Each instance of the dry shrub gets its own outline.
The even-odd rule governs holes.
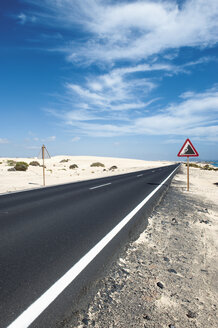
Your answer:
[[[33,161],[29,163],[29,165],[34,166],[40,166],[40,163],[37,161]]]
[[[14,168],[15,168],[16,171],[26,171],[28,168],[28,163],[24,162],[17,162]]]
[[[7,160],[7,162],[8,166],[12,166],[16,165],[17,162],[13,160]]]
[[[92,167],[105,167],[105,165],[99,162],[95,162],[97,163],[93,163],[89,166]]]
[[[117,169],[117,166],[113,165],[115,166],[113,166],[108,170],[113,170]]]
[[[68,167],[71,169],[75,169],[79,167],[75,164],[73,164]]]

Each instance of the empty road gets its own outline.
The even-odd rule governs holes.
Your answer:
[[[27,327],[44,328],[54,327],[55,315],[63,310],[65,300],[69,303],[74,301],[74,290],[79,292],[81,286],[85,286],[86,278],[90,279],[92,267],[99,265],[106,259],[109,253],[114,251],[112,244],[113,239],[120,243],[122,238],[122,231],[127,229],[129,223],[141,209],[145,210],[151,200],[172,177],[179,165],[177,164],[127,174],[63,185],[16,193],[0,195],[0,327],[21,328]]]

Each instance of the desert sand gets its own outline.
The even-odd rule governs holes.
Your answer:
[[[70,320],[66,327],[127,328],[207,328],[218,327],[218,255],[218,185],[218,172],[190,168],[190,192],[186,191],[186,168],[183,164],[180,171],[174,178],[170,187],[158,206],[154,210],[150,217],[147,229],[141,234],[137,240],[128,244],[126,250],[112,267],[106,277],[100,281],[100,287],[93,300],[86,309]]]
[[[90,156],[55,156],[45,160],[46,186],[92,179],[130,172],[148,169],[150,168],[172,164],[172,162],[164,161],[149,161],[121,158],[100,157]],[[17,162],[23,161],[29,164],[31,161],[38,161],[42,166],[42,159],[32,158],[0,158],[0,193],[4,193],[42,187],[43,182],[42,177],[42,167],[36,166],[29,166],[27,171],[23,172],[19,171],[13,172],[7,170],[13,167],[8,165],[8,160],[13,160]],[[101,162],[106,167],[90,167],[91,163]],[[79,167],[75,169],[70,169],[69,166],[75,164]],[[111,170],[109,169],[113,166],[117,166],[117,169]],[[69,160],[66,162],[60,162],[64,160]]]

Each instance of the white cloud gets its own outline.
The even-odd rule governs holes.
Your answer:
[[[20,24],[25,24],[27,19],[27,17],[24,13],[20,13],[17,17],[19,20]]]
[[[19,20],[19,23],[23,25],[27,23],[28,22],[35,23],[36,21],[36,17],[34,16],[30,16],[23,13],[21,13],[15,17]]]
[[[84,110],[72,110],[74,111],[69,111],[64,113],[64,117],[65,119],[68,124],[72,124],[72,122],[79,121],[88,121],[99,120],[101,119],[100,116],[88,111]]]
[[[40,150],[41,147],[39,146],[27,146],[24,148],[29,149],[36,150]]]
[[[120,60],[120,59],[139,60],[144,59],[151,55],[158,54],[170,49],[176,49],[182,47],[202,47],[214,45],[218,40],[218,4],[217,0],[185,0],[179,8],[177,3],[169,0],[167,1],[116,1],[116,2],[96,0],[76,0],[72,1],[66,0],[59,1],[47,0],[37,0],[39,1],[25,0],[33,4],[40,9],[30,14],[37,18],[37,21],[47,25],[60,26],[70,30],[75,24],[80,26],[80,32],[89,33],[89,37],[84,40],[75,39],[58,50],[68,52],[68,58],[73,61],[100,62]],[[22,12],[20,19],[25,22],[26,18]]]
[[[159,111],[153,113],[149,111],[139,114],[138,118],[134,117],[132,118],[129,112],[125,110],[125,116],[121,118],[120,123],[117,115],[111,116],[105,116],[102,120],[101,124],[94,122],[87,117],[86,121],[82,119],[76,119],[70,120],[67,113],[64,113],[62,117],[66,124],[70,124],[74,126],[81,135],[96,136],[102,136],[106,137],[126,135],[152,135],[175,136],[183,136],[185,137],[192,136],[209,140],[218,140],[218,87],[216,86],[213,88],[201,93],[188,92],[184,95],[182,95],[181,101],[160,109]]]
[[[82,138],[79,137],[75,137],[71,139],[72,142],[76,142],[80,140]]]
[[[45,140],[45,141],[50,142],[52,142],[56,140],[56,136],[49,136],[51,137],[47,137]]]
[[[211,136],[218,136],[218,90],[211,89],[202,93],[187,93],[185,98],[180,104],[173,104],[164,109],[158,114],[140,118],[135,120],[135,126],[139,133],[147,133],[153,135],[186,135],[188,134],[196,136],[205,136],[209,134]]]
[[[5,138],[0,138],[0,144],[8,144],[9,142],[9,140]]]
[[[122,59],[140,60],[154,54],[157,54],[167,49],[173,49],[186,46],[206,46],[215,44],[218,39],[218,24],[217,20],[218,8],[218,4],[216,0],[209,0],[206,2],[203,0],[187,0],[179,10],[177,4],[170,1],[159,2],[137,1],[130,3],[122,2],[114,5],[103,5],[99,1],[97,16],[90,15],[88,21],[83,21],[85,27],[93,32],[94,36],[92,42],[88,42],[85,46],[87,52],[84,52],[84,46],[75,50],[72,48],[70,58],[73,60],[80,58],[90,60],[112,61]]]
[[[215,59],[211,57],[203,57],[195,61],[189,62],[182,65],[175,65],[162,62],[163,63],[143,64],[123,67],[110,70],[109,73],[87,78],[86,84],[82,87],[78,85],[68,83],[66,86],[68,90],[75,93],[79,96],[81,101],[85,100],[90,104],[86,104],[86,109],[91,109],[92,105],[100,110],[109,110],[114,111],[133,110],[141,108],[146,108],[151,101],[144,102],[141,100],[142,96],[150,92],[158,86],[157,79],[151,78],[137,77],[137,73],[160,71],[159,78],[165,74],[173,76],[173,75],[181,73],[188,73],[187,68],[202,64]],[[78,101],[77,106],[83,108],[84,104]],[[140,99],[138,95],[138,94],[140,94]]]
[[[48,0],[24,0],[35,5],[36,10],[32,12],[25,12],[20,19],[27,22],[27,17],[36,17],[36,22],[51,26],[65,28],[72,31],[75,26],[79,29],[79,33],[70,41],[65,42],[60,38],[61,46],[51,50],[63,52],[72,63],[89,65],[93,63],[98,66],[100,75],[92,76],[85,77],[84,82],[80,84],[75,82],[66,84],[67,98],[60,111],[56,110],[47,110],[65,124],[73,126],[77,134],[93,136],[112,136],[142,134],[155,135],[181,136],[192,135],[198,138],[205,137],[215,140],[217,136],[217,117],[218,95],[217,87],[201,93],[188,92],[181,94],[179,102],[162,107],[159,111],[151,111],[152,97],[147,95],[159,85],[163,76],[184,73],[189,73],[194,66],[206,64],[215,58],[205,57],[179,65],[168,62],[178,56],[180,47],[195,47],[202,48],[214,46],[218,41],[218,0],[185,0],[179,7],[176,1],[169,0],[159,1],[135,0],[131,1],[89,0],[62,0],[58,1]],[[165,61],[160,62],[160,54]]]
[[[83,89],[81,86],[73,84],[68,83],[66,86],[68,90],[73,91],[79,95],[80,97],[85,98],[91,99],[93,101],[98,104],[103,104],[103,101],[107,100],[102,96],[96,93],[92,92],[91,92],[87,89]]]
[[[63,111],[51,109],[45,109],[46,112],[59,119],[60,119],[66,124],[70,125],[77,124],[77,122],[90,121],[101,120],[105,118],[99,117],[101,116],[96,114],[98,113],[88,111],[84,109],[78,109],[80,110],[74,109],[76,110]]]

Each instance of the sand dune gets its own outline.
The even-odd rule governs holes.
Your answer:
[[[68,156],[55,156],[45,160],[46,170],[46,184],[47,186],[78,181],[97,178],[141,170],[172,164],[172,162],[166,161],[148,161],[131,159],[121,158],[86,156]],[[0,164],[0,193],[2,193],[14,191],[41,187],[43,183],[42,180],[42,167],[29,166],[27,172],[21,172],[19,171],[13,172],[7,170],[14,166],[9,166],[7,161],[10,160],[27,162],[28,164],[32,161],[38,161],[42,166],[42,160],[35,158],[1,158],[0,161],[3,164]],[[104,167],[91,167],[90,165],[96,162],[104,163]],[[79,167],[73,170],[68,167],[73,164],[75,164]],[[117,166],[117,169],[111,170],[109,169],[113,166]],[[68,162],[60,162],[64,160],[68,160]]]

